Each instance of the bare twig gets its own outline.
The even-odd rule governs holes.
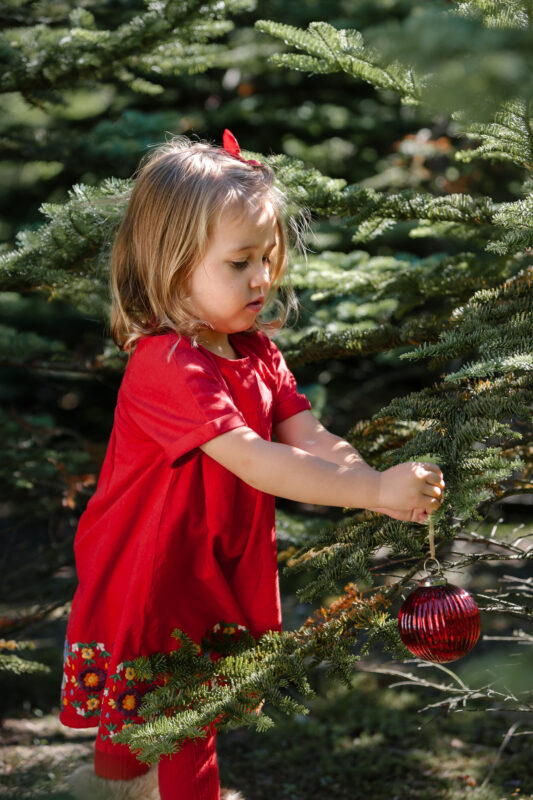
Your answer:
[[[499,762],[504,751],[509,742],[513,736],[520,723],[516,721],[508,730],[504,737],[499,749],[493,762],[485,778],[481,784],[481,788],[486,786],[492,775],[496,767]]]

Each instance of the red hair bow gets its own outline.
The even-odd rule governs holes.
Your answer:
[[[241,150],[236,138],[228,129],[225,129],[223,135],[223,149],[230,155],[238,160],[251,166],[263,166],[262,163],[252,159],[247,160],[242,157]]]

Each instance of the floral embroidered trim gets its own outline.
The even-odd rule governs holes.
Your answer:
[[[132,724],[144,721],[139,711],[144,695],[167,679],[163,676],[154,682],[139,681],[133,661],[124,661],[112,668],[111,661],[111,654],[101,642],[86,642],[66,643],[65,652],[61,703],[62,709],[66,712],[70,711],[86,720],[88,727],[99,726],[98,738],[104,741],[112,738],[114,734]]]
[[[61,691],[61,708],[66,709],[69,705],[75,709],[76,714],[86,719],[99,716],[101,703],[100,693],[105,685],[109,663],[110,654],[102,643],[93,642],[79,642],[71,644],[65,642],[63,679]]]
[[[140,679],[136,671],[134,659],[114,665],[112,661],[112,655],[102,642],[90,641],[86,642],[65,643],[63,680],[61,691],[61,707],[64,714],[63,720],[68,724],[69,715],[74,715],[73,722],[74,726],[99,727],[97,740],[111,740],[116,733],[133,724],[145,721],[140,712],[144,695],[167,682],[169,676],[161,675],[149,682]],[[246,627],[235,623],[228,623],[221,621],[208,630],[198,649],[198,653],[211,654],[211,658],[238,653],[254,645],[255,641]],[[74,722],[78,718],[84,722]]]

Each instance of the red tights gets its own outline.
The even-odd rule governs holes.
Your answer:
[[[171,756],[165,756],[159,761],[158,772],[159,788],[161,800],[220,800],[220,790],[215,741],[215,734],[210,734],[205,739],[186,744],[179,752]],[[95,772],[102,777],[114,779],[128,779],[144,774],[149,768],[132,757],[132,762],[120,755],[113,764],[113,756],[96,750],[95,755]]]
[[[163,757],[160,761],[158,769],[159,787],[161,800],[219,800],[220,796],[219,776],[215,743],[215,735],[209,735],[206,739],[187,744],[176,755]]]

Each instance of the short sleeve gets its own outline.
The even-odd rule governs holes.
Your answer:
[[[141,340],[128,365],[119,394],[117,410],[125,414],[142,435],[155,441],[163,450],[167,459],[171,464],[177,459],[215,437],[231,430],[247,424],[242,415],[235,405],[222,376],[210,359],[182,339],[171,353],[172,345],[177,338],[164,335]]]
[[[275,425],[299,412],[311,409],[311,404],[305,395],[297,391],[297,385],[294,376],[287,366],[284,358],[280,351],[272,341],[268,340],[268,345],[271,361],[274,371],[276,381],[277,393],[274,411],[273,424]]]

